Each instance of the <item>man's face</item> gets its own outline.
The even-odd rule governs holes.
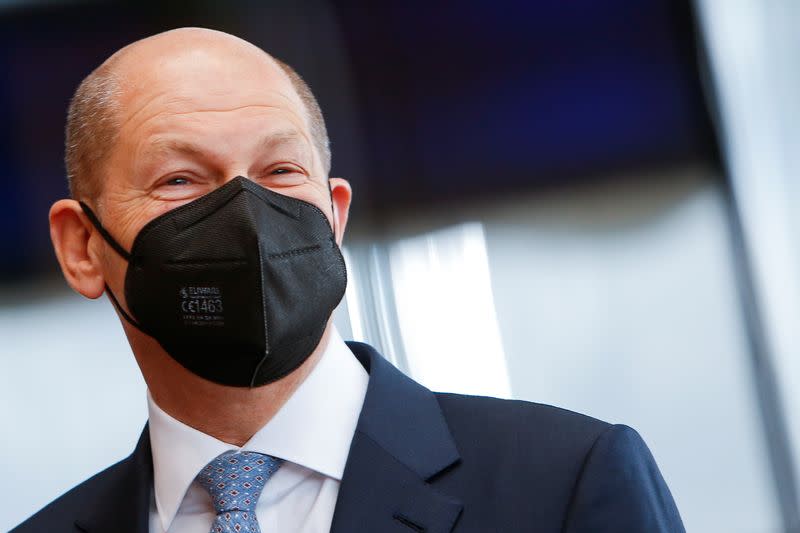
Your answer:
[[[241,174],[270,189],[315,204],[333,221],[328,184],[318,152],[314,148],[305,110],[290,82],[277,65],[253,49],[228,49],[226,43],[186,49],[164,47],[154,46],[132,51],[121,60],[120,70],[124,91],[118,140],[110,155],[102,180],[99,215],[109,231],[126,249],[130,249],[139,230],[153,218],[203,195]],[[106,281],[119,296],[127,264],[106,246],[102,254]]]

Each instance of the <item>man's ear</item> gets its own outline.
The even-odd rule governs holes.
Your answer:
[[[104,294],[105,282],[102,273],[100,258],[90,246],[90,238],[93,233],[93,228],[77,201],[69,199],[62,199],[54,203],[50,209],[49,220],[51,238],[57,258],[65,278],[69,285],[77,292],[88,298],[94,299]]]
[[[352,195],[352,190],[350,185],[344,178],[330,178],[329,182],[333,211],[332,215],[334,220],[335,234],[336,241],[338,245],[342,245],[345,230],[347,222]]]

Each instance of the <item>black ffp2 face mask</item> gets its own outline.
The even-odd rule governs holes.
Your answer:
[[[271,191],[240,175],[212,192],[153,219],[140,230],[129,253],[107,232],[91,209],[81,202],[82,209],[104,238],[128,263],[124,288],[129,314],[121,307],[111,291],[107,289],[114,304],[127,321],[159,342],[168,354],[187,369],[204,378],[225,385],[255,387],[270,383],[292,372],[307,359],[319,343],[331,313],[344,295],[347,280],[344,261],[327,218],[316,205]]]

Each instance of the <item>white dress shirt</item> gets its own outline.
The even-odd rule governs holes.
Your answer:
[[[263,533],[317,533],[329,531],[345,465],[367,388],[368,375],[333,327],[326,349],[316,366],[276,415],[241,448],[228,444],[179,422],[157,406],[148,391],[149,423],[154,472],[154,487],[150,515],[150,533],[208,533],[215,515],[210,495],[193,479],[205,465],[220,454],[229,450],[253,451],[284,459],[284,463],[265,485],[256,508],[256,515]]]

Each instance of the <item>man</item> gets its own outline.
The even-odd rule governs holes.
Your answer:
[[[331,323],[331,312],[344,293],[345,273],[340,251],[352,191],[344,179],[329,178],[330,154],[322,114],[308,88],[292,69],[238,38],[210,30],[187,28],[163,33],[129,45],[109,58],[81,84],[69,108],[66,156],[72,198],[55,202],[50,213],[51,235],[59,262],[70,287],[91,299],[106,293],[114,304],[148,388],[149,422],[133,455],[71,490],[18,527],[15,532],[205,533],[210,531],[315,532],[683,532],[679,513],[648,449],[635,431],[551,407],[523,402],[433,393],[401,374],[368,345],[342,342]]]

